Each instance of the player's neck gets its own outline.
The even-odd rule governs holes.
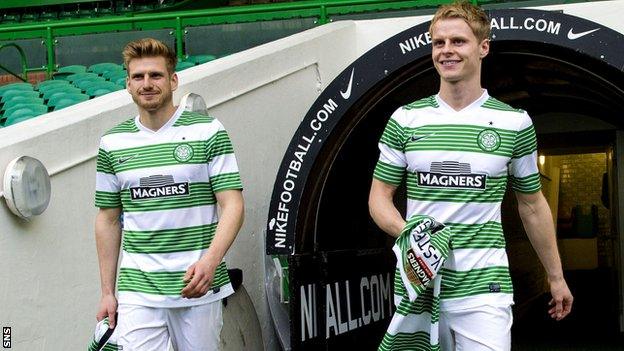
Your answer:
[[[456,111],[460,111],[471,104],[482,96],[484,89],[481,87],[479,82],[459,82],[451,83],[442,81],[440,87],[439,96],[443,101]]]
[[[142,125],[150,130],[157,131],[164,125],[172,118],[176,111],[176,107],[170,102],[164,106],[160,109],[151,111],[143,109],[139,107],[139,120]]]

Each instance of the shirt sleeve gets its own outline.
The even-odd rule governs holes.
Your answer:
[[[403,111],[399,108],[391,117],[386,126],[378,144],[380,152],[380,155],[374,171],[373,177],[385,183],[395,186],[399,186],[405,175],[407,165],[404,150],[404,133],[403,128],[397,119]]]
[[[101,141],[98,153],[96,169],[97,170],[96,179],[95,206],[101,208],[112,208],[121,207],[120,185],[114,170],[110,153],[106,149],[103,142]]]
[[[214,193],[225,190],[239,190],[243,188],[236,159],[231,141],[226,131],[221,123],[215,119],[213,123],[217,123],[218,128],[216,133],[206,141],[206,151],[208,167],[208,172]]]
[[[509,169],[512,190],[523,193],[535,193],[541,189],[539,170],[537,166],[537,144],[535,131],[529,115],[525,112],[514,143],[513,151]]]

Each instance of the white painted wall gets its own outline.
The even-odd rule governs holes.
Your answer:
[[[40,159],[52,175],[52,199],[47,212],[29,222],[18,220],[5,205],[0,205],[0,326],[12,326],[14,350],[84,350],[91,336],[99,294],[99,280],[93,232],[93,221],[96,211],[93,205],[95,162],[99,138],[107,129],[137,113],[130,97],[125,91],[121,91],[0,130],[0,172],[15,157],[26,155]],[[311,104],[332,79],[360,55],[390,36],[427,20],[428,16],[377,20],[336,22],[183,71],[179,75],[181,84],[175,95],[176,102],[184,93],[194,92],[204,96],[211,114],[220,119],[230,133],[237,156],[245,189],[246,219],[238,238],[226,258],[230,267],[243,268],[245,287],[250,296],[260,321],[265,349],[273,351],[278,348],[264,293],[264,230],[274,180],[284,152],[295,130]],[[565,5],[566,10],[623,31],[624,1]]]

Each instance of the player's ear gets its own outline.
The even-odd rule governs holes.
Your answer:
[[[482,40],[479,47],[480,55],[479,55],[481,59],[482,59],[488,55],[490,46],[490,40],[486,38],[487,39]]]
[[[173,72],[171,76],[171,85],[172,91],[175,91],[177,89],[178,85],[178,78],[177,73]]]

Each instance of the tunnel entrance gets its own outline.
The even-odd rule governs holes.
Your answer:
[[[437,93],[439,82],[430,59],[430,47],[416,45],[426,40],[427,22],[389,39],[360,58],[334,81],[319,98],[302,123],[287,152],[277,179],[267,227],[267,254],[281,255],[283,266],[288,262],[288,291],[287,304],[270,308],[277,328],[288,328],[289,332],[279,335],[285,349],[335,349],[348,346],[375,350],[392,316],[392,281],[395,262],[391,250],[392,240],[374,224],[368,213],[367,201],[372,174],[378,155],[377,143],[390,114],[400,106]],[[483,67],[483,85],[491,95],[515,107],[527,110],[533,119],[537,133],[539,153],[543,158],[603,152],[607,195],[609,225],[602,244],[610,241],[612,258],[601,266],[564,267],[566,274],[581,282],[587,276],[597,272],[607,277],[600,299],[621,309],[619,239],[617,198],[618,188],[615,162],[624,150],[617,150],[619,130],[624,129],[624,66],[614,53],[624,48],[622,35],[591,22],[557,13],[529,10],[501,10],[491,12],[494,40]],[[506,194],[503,206],[503,221],[515,291],[516,335],[521,339],[530,334],[541,308],[544,316],[545,276],[518,219],[513,194]],[[565,38],[565,32],[573,28],[598,28],[591,40],[575,43]],[[593,232],[594,241],[574,241],[575,249],[584,254],[599,246],[599,233]],[[618,313],[604,316],[614,339],[619,338]],[[541,178],[546,190],[554,187],[550,168]],[[398,189],[397,207],[405,213],[405,189]],[[290,325],[279,327],[278,313],[288,313]],[[544,31],[529,30],[526,23],[543,23]],[[584,304],[576,301],[583,308],[569,320],[586,318]],[[524,23],[525,31],[509,30],[513,23]],[[597,297],[584,291],[582,296],[595,302]],[[347,99],[344,94],[352,85],[354,92]],[[568,332],[576,332],[574,323],[568,323]],[[609,48],[596,46],[596,42],[609,43]],[[558,204],[560,199],[552,195],[549,201]],[[595,174],[603,186],[603,174]],[[361,78],[364,71],[371,80]]]

